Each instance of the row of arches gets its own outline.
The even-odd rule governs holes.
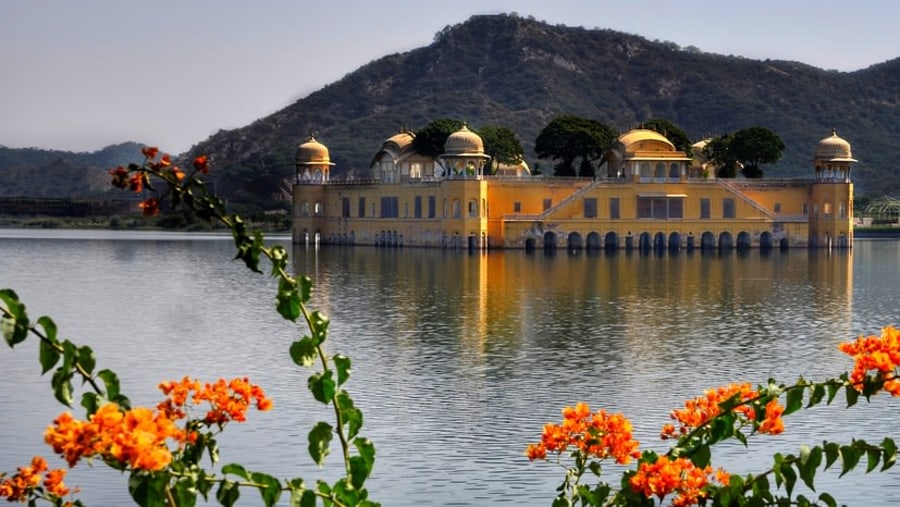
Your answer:
[[[742,231],[734,235],[726,230],[717,236],[709,231],[702,233],[699,238],[691,234],[685,235],[678,232],[673,232],[667,235],[661,231],[654,234],[643,232],[636,236],[630,234],[622,238],[614,231],[602,235],[593,231],[584,236],[577,231],[565,235],[565,247],[570,250],[586,249],[591,250],[624,248],[646,250],[676,250],[684,248],[690,250],[695,248],[724,250],[731,249],[748,249],[753,247],[753,239],[750,233]],[[543,236],[543,245],[545,249],[556,249],[560,244],[560,235],[552,231],[546,231]],[[766,231],[760,234],[757,246],[762,249],[770,249],[776,246],[776,240],[772,232]],[[777,240],[777,246],[782,249],[788,247],[788,241],[785,236]],[[536,238],[527,238],[526,249],[536,247]]]

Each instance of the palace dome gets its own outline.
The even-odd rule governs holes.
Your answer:
[[[831,136],[824,138],[818,142],[815,152],[815,161],[832,162],[857,162],[852,156],[851,146],[849,142],[837,135],[833,128]]]
[[[484,146],[481,137],[468,129],[464,124],[460,129],[448,136],[444,148],[444,155],[456,156],[484,155]]]
[[[314,136],[310,136],[308,140],[298,146],[295,159],[295,163],[299,165],[333,165],[330,161],[329,152],[328,148],[316,140]]]
[[[663,148],[667,151],[675,151],[675,145],[663,135],[653,130],[640,128],[631,130],[619,136],[618,141],[626,151],[632,151],[635,149],[643,149],[649,145],[653,145]]]

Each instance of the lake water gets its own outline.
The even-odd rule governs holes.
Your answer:
[[[707,388],[738,380],[761,384],[771,377],[790,383],[801,374],[814,380],[836,375],[852,366],[836,344],[899,322],[896,293],[900,283],[900,241],[858,240],[852,252],[802,250],[713,254],[574,254],[513,251],[484,254],[419,249],[315,248],[292,246],[284,237],[274,239],[292,250],[295,269],[316,281],[313,306],[332,318],[329,352],[342,352],[353,359],[353,376],[347,386],[366,418],[363,432],[378,448],[374,475],[368,484],[372,497],[386,506],[549,505],[563,474],[554,464],[528,462],[523,454],[526,443],[538,441],[543,423],[559,421],[562,407],[581,401],[629,416],[643,448],[666,449],[656,436],[671,410]],[[299,330],[273,312],[274,281],[234,263],[230,237],[147,232],[0,230],[0,286],[16,289],[33,319],[45,314],[54,318],[63,337],[94,348],[100,368],[115,369],[134,404],[153,405],[160,399],[156,384],[189,375],[205,380],[247,375],[275,400],[275,411],[251,414],[249,423],[230,426],[221,438],[223,463],[235,462],[279,477],[332,478],[341,466],[336,450],[321,471],[309,461],[305,435],[316,420],[330,421],[330,412],[311,400],[305,386],[309,371],[293,365],[286,351]],[[874,442],[900,433],[900,400],[878,396],[866,407],[822,406],[787,417],[783,436],[752,438],[749,450],[731,443],[717,448],[712,463],[740,473],[765,470],[775,450],[796,453],[801,444],[861,437]],[[5,388],[0,393],[0,470],[8,471],[49,450],[42,442],[42,431],[63,408],[53,400],[48,378],[41,378],[35,343],[32,339],[0,355]],[[883,506],[900,504],[900,468],[879,475],[823,473],[816,484],[848,505]],[[81,487],[88,505],[129,505],[125,477],[100,465],[78,464],[66,482]],[[258,495],[247,490],[239,505],[259,505]]]

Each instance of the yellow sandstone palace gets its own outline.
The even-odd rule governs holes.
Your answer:
[[[414,134],[402,131],[386,140],[375,155],[367,178],[331,179],[329,150],[312,137],[298,147],[296,159],[297,176],[293,191],[293,241],[338,244],[484,249],[504,248],[639,249],[818,248],[851,248],[853,241],[853,185],[850,178],[852,155],[850,144],[833,132],[815,147],[812,179],[715,179],[715,171],[699,154],[691,158],[654,130],[634,129],[622,135],[604,158],[596,178],[566,178],[531,175],[526,165],[503,167],[490,176],[481,138],[464,126],[447,138],[444,154],[435,159],[416,154],[411,147]],[[694,153],[701,153],[702,141],[694,146]]]

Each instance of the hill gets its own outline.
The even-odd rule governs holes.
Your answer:
[[[140,144],[130,142],[108,146],[95,152],[85,153],[30,148],[16,149],[0,146],[0,197],[18,197],[87,198],[98,197],[111,193],[107,170],[118,165],[141,161]]]
[[[682,127],[695,140],[760,124],[778,133],[787,144],[783,160],[765,169],[768,177],[809,175],[814,145],[834,128],[851,142],[859,160],[853,174],[859,194],[900,193],[900,175],[893,170],[893,140],[900,131],[900,58],[854,72],[827,71],[797,62],[752,59],[718,55],[614,31],[555,26],[513,15],[476,16],[460,24],[443,28],[430,46],[376,60],[284,109],[243,128],[218,133],[191,149],[191,154],[210,153],[216,166],[231,174],[292,173],[291,161],[295,148],[311,131],[330,149],[336,172],[365,170],[379,144],[402,126],[420,128],[436,118],[447,117],[463,120],[476,127],[487,125],[507,126],[517,132],[525,148],[527,162],[535,166],[534,141],[541,129],[557,114],[573,114],[591,118],[624,130],[653,117],[663,117]]]
[[[292,177],[294,150],[311,133],[330,148],[335,174],[366,171],[371,158],[383,141],[402,127],[421,128],[436,119],[446,117],[466,121],[475,128],[490,125],[509,127],[520,136],[528,163],[548,170],[552,162],[536,160],[532,146],[540,130],[556,115],[569,114],[592,118],[624,131],[650,118],[665,118],[682,127],[695,140],[760,124],[781,136],[787,147],[781,162],[763,168],[769,177],[811,175],[811,160],[816,143],[834,129],[851,142],[858,162],[852,175],[859,195],[900,194],[900,174],[893,170],[893,140],[900,131],[900,58],[854,72],[827,71],[801,63],[718,55],[620,32],[553,25],[514,15],[485,15],[442,29],[429,46],[380,58],[275,113],[242,128],[219,132],[184,153],[184,160],[201,153],[210,155],[216,174],[216,188],[237,203],[268,201],[284,192],[284,179]]]

